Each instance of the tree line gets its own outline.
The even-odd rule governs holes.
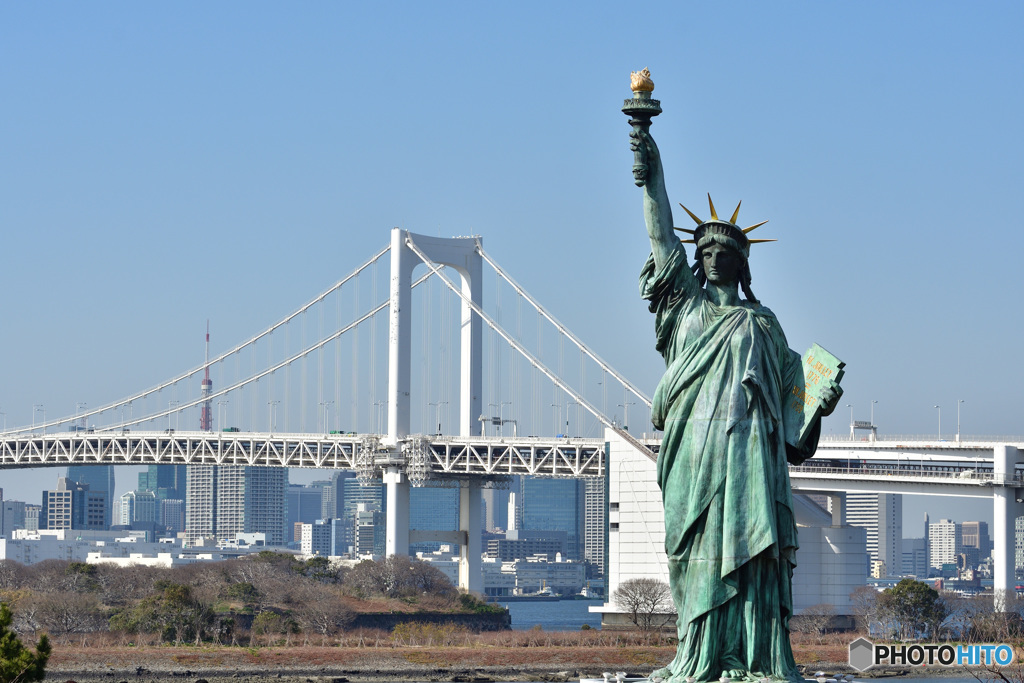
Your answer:
[[[1024,637],[1024,600],[1013,591],[966,596],[950,591],[940,592],[923,582],[908,578],[881,592],[870,586],[859,587],[850,596],[858,629],[889,640],[905,640],[923,638],[934,640],[955,640],[963,642],[1006,642]],[[612,596],[613,602],[640,631],[656,631],[672,625],[675,613],[669,585],[663,581],[651,578],[634,578],[621,583]],[[836,608],[830,604],[817,604],[804,609],[790,621],[791,631],[808,635],[822,642],[828,634],[835,630]]]
[[[388,601],[398,601],[409,611],[470,612],[494,609],[472,596],[461,594],[441,571],[420,560],[397,555],[378,561],[364,561],[350,568],[335,565],[320,557],[304,560],[268,551],[237,559],[162,568],[49,560],[26,566],[11,560],[0,560],[0,602],[10,605],[12,629],[23,636],[46,633],[61,642],[81,634],[110,632],[122,643],[158,640],[174,644],[212,642],[231,644],[289,641],[295,637],[331,636],[351,626],[357,612],[388,610]]]

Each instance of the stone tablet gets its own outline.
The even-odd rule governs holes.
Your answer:
[[[805,353],[802,360],[804,373],[790,389],[785,406],[783,419],[787,443],[798,449],[803,447],[809,433],[821,415],[820,394],[825,379],[832,379],[838,384],[843,376],[845,363],[817,344],[813,344]]]

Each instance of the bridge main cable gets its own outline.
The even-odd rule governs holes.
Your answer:
[[[641,400],[648,408],[652,408],[652,399],[647,396],[639,389],[602,359],[551,314],[520,285],[512,278],[492,259],[486,253],[478,241],[477,250],[480,255],[517,293],[525,298],[535,309],[539,313],[555,326],[557,330],[572,341],[579,349],[593,360],[603,370],[608,373]]]
[[[222,361],[273,332],[308,310],[347,283],[390,251],[390,244],[361,266],[310,301],[269,328],[211,360],[187,372],[135,395],[74,416],[61,418],[28,427],[16,428],[3,431],[4,434],[18,434],[60,425],[76,420],[84,419],[147,397],[188,378],[202,371],[205,367]],[[156,414],[146,416],[140,419],[121,423],[121,426],[135,424],[168,415],[202,403],[206,399],[202,399]],[[300,357],[321,346],[317,346],[299,354]],[[226,392],[219,392],[210,398],[222,395]],[[237,386],[245,385],[246,381]]]

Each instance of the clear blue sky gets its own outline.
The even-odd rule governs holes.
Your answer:
[[[61,413],[124,396],[197,363],[204,321],[214,319],[215,351],[241,340],[305,301],[385,245],[392,225],[430,234],[481,234],[488,250],[582,338],[650,393],[661,373],[649,315],[636,294],[636,274],[648,251],[622,107],[630,71],[650,67],[664,110],[652,130],[663,152],[672,201],[703,210],[705,192],[728,208],[743,199],[743,219],[772,221],[758,232],[781,241],[754,248],[754,291],[776,312],[796,350],[818,341],[848,362],[845,397],[858,419],[867,419],[871,400],[882,433],[936,432],[938,403],[947,435],[962,398],[964,434],[1023,434],[1019,255],[1022,247],[1022,6],[1018,3],[587,3],[106,3],[98,4],[3,3],[0,7],[0,209],[4,334],[0,336],[0,407],[10,425],[30,423],[33,403]],[[33,491],[52,484],[53,472],[3,475],[2,487]],[[825,432],[846,433],[850,415],[845,406],[826,422]],[[905,500],[915,521],[925,504]],[[950,504],[938,502],[931,514],[947,517]]]

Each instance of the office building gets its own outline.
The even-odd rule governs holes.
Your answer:
[[[0,499],[0,537],[11,538],[11,534],[14,529],[26,529],[26,503],[21,501],[7,500]]]
[[[493,538],[488,541],[485,553],[487,557],[506,562],[525,559],[532,556],[545,555],[552,559],[557,555],[565,555],[567,542],[567,535],[565,531],[534,531],[513,529],[507,531],[504,538]]]
[[[186,507],[186,544],[192,546],[203,540],[223,541],[235,538],[237,534],[265,533],[268,546],[283,546],[286,540],[287,492],[287,469],[280,467],[225,465],[218,466],[198,465],[191,466],[188,473]]]
[[[162,516],[164,507],[161,501],[168,500],[179,500],[184,501],[187,491],[187,476],[188,466],[182,465],[150,465],[145,472],[138,473],[138,490],[152,492],[156,500],[156,520],[160,525],[171,526]]]
[[[318,519],[322,519],[322,505],[325,486],[330,482],[315,482],[308,485],[288,484],[288,512],[287,523],[290,529],[296,524],[310,524]]]
[[[107,491],[91,491],[88,484],[76,482],[66,477],[60,477],[58,481],[56,490],[43,491],[41,528],[53,530],[58,529],[103,530],[109,527],[107,523],[109,503]]]
[[[340,481],[343,499],[342,519],[344,523],[344,533],[348,535],[344,542],[346,547],[355,546],[355,531],[357,523],[357,511],[360,504],[366,505],[364,511],[380,511],[380,521],[383,525],[385,517],[383,512],[386,508],[385,499],[385,488],[379,483],[374,483],[368,486],[362,486],[356,478],[345,478]],[[368,542],[371,548],[374,542],[367,540],[366,531],[364,531],[363,538],[364,548]],[[383,529],[380,535],[383,539]],[[364,518],[365,523],[369,518]]]
[[[355,480],[355,472],[343,470],[332,473],[329,484],[324,487],[322,500],[321,519],[340,519],[344,517],[345,505],[345,481]]]
[[[105,510],[105,517],[104,524],[107,529],[113,522],[112,511],[112,503],[115,497],[115,482],[114,467],[110,465],[91,465],[89,466],[68,466],[66,475],[71,481],[88,485],[90,491],[94,493],[104,492],[107,496],[107,506]]]
[[[298,523],[301,528],[300,543],[300,551],[305,555],[314,555],[327,556],[331,555],[331,526],[322,520],[318,520],[314,523]]]
[[[510,490],[503,488],[484,488],[482,492],[484,527],[487,532],[502,531],[509,529],[508,518],[508,505]]]
[[[906,576],[911,576],[921,579],[927,578],[929,574],[928,568],[929,564],[927,538],[918,538],[916,539],[903,539],[903,551],[901,567],[901,575]]]
[[[156,522],[158,515],[158,507],[155,493],[151,491],[128,491],[120,496],[120,503],[118,524],[130,526],[137,522]]]
[[[161,524],[168,530],[175,533],[184,531],[186,523],[186,504],[184,500],[178,499],[167,499],[159,501],[159,511],[158,519]]]
[[[522,530],[552,530],[565,531],[567,536],[566,559],[578,562],[584,560],[585,512],[585,490],[583,481],[569,478],[561,479],[530,477],[523,477],[521,486]]]
[[[377,507],[378,503],[357,503],[354,512],[353,554],[357,557],[363,557],[368,556],[383,557],[385,548],[385,520],[384,513]]]
[[[867,550],[869,561],[881,562],[889,576],[895,576],[901,567],[903,554],[902,511],[902,497],[898,494],[846,493],[846,524],[864,529],[867,537]]]
[[[184,500],[187,489],[187,475],[188,465],[149,465],[147,470],[139,474],[138,490],[157,492],[163,490],[163,496],[157,496],[158,500],[169,499],[175,499]]]
[[[410,487],[410,530],[429,531],[456,531],[459,527],[459,501],[460,493],[458,488]],[[416,552],[431,553],[441,548],[441,541],[410,543],[410,555],[415,556]]]
[[[299,524],[300,530],[300,551],[306,555],[337,556],[343,555],[348,550],[344,543],[348,535],[343,532],[343,519],[319,519],[310,524]]]
[[[992,543],[987,522],[979,521],[966,521],[961,524],[962,543],[963,553],[968,555],[970,568],[974,568],[990,556],[992,549]]]

